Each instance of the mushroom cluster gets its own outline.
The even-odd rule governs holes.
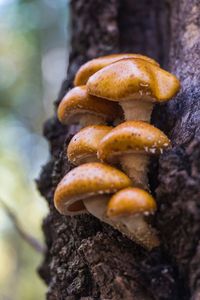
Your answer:
[[[160,244],[156,231],[151,225],[151,217],[156,211],[156,200],[151,196],[148,180],[149,157],[153,155],[158,155],[170,146],[170,140],[162,131],[150,124],[152,110],[155,103],[161,103],[169,100],[179,91],[180,85],[178,79],[173,75],[162,69],[156,61],[143,55],[135,54],[115,54],[94,59],[81,66],[75,77],[74,86],[61,101],[58,107],[57,116],[62,124],[71,124],[78,123],[82,128],[71,140],[66,150],[66,154],[69,161],[75,168],[65,175],[57,187],[54,196],[54,203],[56,208],[61,214],[73,216],[78,214],[89,213],[112,226],[137,243],[150,250]]]

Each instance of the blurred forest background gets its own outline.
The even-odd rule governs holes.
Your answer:
[[[18,218],[23,228],[43,242],[41,227],[42,220],[47,212],[47,208],[45,202],[40,196],[36,189],[34,179],[38,177],[41,167],[48,159],[48,145],[42,136],[42,123],[53,113],[53,102],[56,97],[67,67],[67,54],[69,34],[69,25],[68,4],[67,0],[23,0],[0,0],[0,101],[1,105],[0,114],[0,198],[11,208]],[[36,270],[43,256],[36,252],[20,238],[1,205],[0,206],[0,300],[28,300],[43,299],[46,287],[37,275]]]

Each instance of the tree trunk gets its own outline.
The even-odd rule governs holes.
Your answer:
[[[91,58],[110,53],[121,52],[137,52],[148,55],[154,58],[180,78],[182,86],[181,92],[174,100],[163,106],[155,108],[153,114],[153,123],[167,133],[173,144],[173,149],[162,155],[158,161],[152,161],[150,179],[152,192],[156,194],[159,207],[155,224],[160,233],[162,243],[160,248],[149,252],[136,245],[109,226],[88,215],[73,217],[61,216],[55,209],[53,205],[53,194],[56,186],[65,173],[69,171],[71,167],[67,161],[64,150],[71,137],[77,130],[76,126],[65,127],[60,124],[55,116],[46,122],[44,129],[44,134],[49,141],[51,152],[51,161],[44,167],[37,185],[48,202],[50,210],[48,217],[44,221],[43,228],[47,245],[47,252],[43,263],[40,269],[40,275],[48,285],[47,300],[62,299],[68,300],[77,299],[100,299],[173,300],[200,299],[200,245],[199,241],[200,231],[200,171],[200,103],[198,99],[200,95],[200,57],[200,0],[176,0],[172,1],[142,0],[138,1],[128,0],[71,0],[72,29],[72,47],[67,78],[63,83],[56,105],[71,86],[74,75],[80,65]]]

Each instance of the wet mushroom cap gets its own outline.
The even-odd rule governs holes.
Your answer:
[[[145,96],[145,101],[158,102],[163,102],[172,98],[179,91],[180,87],[179,80],[175,76],[156,65],[142,59],[135,59],[132,58],[128,59],[123,59],[103,68],[90,77],[87,83],[87,89],[89,94],[93,95],[114,101],[120,101],[118,102],[133,100],[131,99],[142,100]]]
[[[62,214],[70,214],[70,212],[74,212],[74,205],[76,205],[84,207],[82,201],[82,200],[96,195],[109,194],[114,193],[119,190],[126,187],[131,186],[131,180],[122,172],[108,165],[100,163],[88,163],[77,167],[67,173],[58,185],[55,192],[54,197],[54,204],[58,211]]]
[[[105,118],[106,121],[112,121],[118,118],[121,118],[123,114],[121,109],[119,105],[114,105],[107,100],[98,98],[99,97],[92,96],[87,93],[86,86],[79,86],[81,87],[76,87],[70,90],[61,101],[58,107],[57,116],[61,123],[66,124],[74,123],[75,118],[80,115],[87,114],[96,115]]]
[[[112,163],[118,162],[119,156],[125,154],[136,153],[157,154],[162,153],[162,151],[170,146],[170,141],[166,135],[161,131],[157,128],[145,122],[139,121],[126,121],[111,130],[101,141],[99,145],[98,156],[100,160]]]
[[[144,213],[149,214],[153,213],[155,212],[157,207],[154,198],[147,192],[143,190],[138,188],[134,188],[130,187],[131,188],[126,188],[122,190],[121,190],[112,196],[108,204],[107,215],[109,217],[114,217],[127,215]]]
[[[97,152],[99,144],[102,139],[106,134],[110,132],[113,127],[102,125],[93,125],[84,128],[77,133],[71,140],[68,146],[67,150],[67,154],[69,161],[75,165],[79,165],[84,162],[84,160],[91,156],[97,155]]]
[[[125,53],[123,54],[113,54],[93,59],[82,65],[78,71],[77,72],[75,77],[74,84],[76,86],[78,86],[86,84],[90,76],[106,66],[121,59],[128,58],[139,58],[148,61],[153,64],[158,65],[159,65],[156,61],[146,56],[138,54]]]

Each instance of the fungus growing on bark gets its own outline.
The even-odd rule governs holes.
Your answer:
[[[97,152],[99,144],[102,139],[105,135],[111,131],[112,127],[107,126],[103,125],[92,125],[94,126],[89,126],[84,128],[81,130],[73,137],[68,145],[67,150],[67,156],[69,161],[73,164],[77,166],[82,164],[85,163],[91,162],[95,162],[99,161],[97,157]]]
[[[142,59],[128,58],[130,59],[123,59],[116,62],[103,68],[90,77],[87,83],[87,90],[89,94],[99,97],[118,102],[123,108],[126,120],[140,120],[150,122],[151,115],[154,103],[161,103],[170,100],[180,90],[180,84],[178,79],[173,75],[156,65]]]
[[[150,62],[151,63],[159,66],[159,64],[154,60],[146,56],[138,54],[124,53],[122,54],[113,54],[93,59],[87,62],[80,67],[75,76],[74,83],[75,86],[85,85],[88,81],[89,77],[101,69],[110,64],[119,60],[127,58],[139,58]]]
[[[108,203],[107,211],[107,215],[119,230],[137,243],[141,245],[150,250],[155,247],[159,246],[159,240],[154,229],[150,225],[148,221],[149,216],[155,213],[156,209],[156,203],[153,197],[148,193],[142,189],[129,187],[121,190],[112,196]]]
[[[75,168],[65,175],[57,187],[54,196],[54,202],[55,206],[60,213],[66,215],[75,215],[85,213],[88,211],[95,216],[101,220],[110,224],[111,222],[106,216],[107,203],[109,199],[111,194],[115,193],[120,190],[131,185],[131,180],[122,172],[108,165],[100,163],[95,162],[91,163],[84,164]]]
[[[141,187],[147,189],[148,189],[148,179],[147,175],[148,171],[149,157],[150,155],[154,155],[162,153],[164,149],[168,148],[170,145],[170,141],[166,135],[161,131],[152,125],[145,122],[139,121],[127,121],[114,128],[101,140],[97,154],[99,159],[103,161],[111,164],[115,164],[120,163],[123,170],[132,180],[135,186]]]
[[[106,122],[111,122],[118,119],[122,118],[123,112],[118,104],[114,105],[110,101],[92,96],[87,93],[86,86],[79,86],[81,87],[76,87],[70,90],[61,101],[58,107],[57,116],[61,123],[66,124],[70,124],[79,123],[83,127],[88,125],[101,124],[106,124]]]

